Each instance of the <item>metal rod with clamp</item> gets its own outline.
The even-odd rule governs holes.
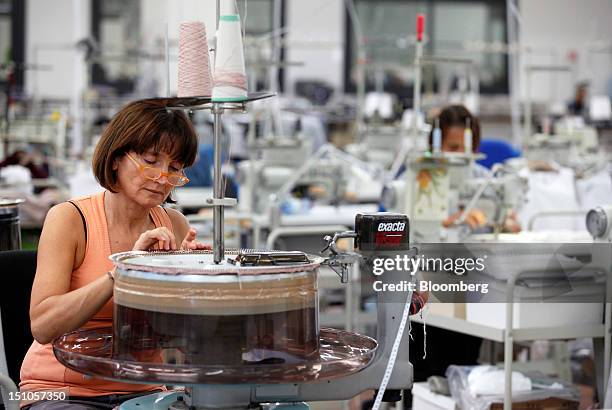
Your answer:
[[[213,187],[213,199],[216,201],[224,199],[223,181],[221,173],[222,162],[221,127],[221,118],[223,111],[222,104],[217,103],[213,103],[212,111],[214,118],[213,143],[214,147],[214,164]],[[213,246],[214,262],[218,264],[223,260],[225,251],[224,246],[224,205],[220,203],[213,204]]]

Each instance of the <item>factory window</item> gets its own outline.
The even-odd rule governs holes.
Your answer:
[[[107,86],[112,88],[119,94],[129,93],[133,91],[136,78],[138,77],[140,61],[144,56],[140,49],[140,0],[93,0],[92,5],[92,32],[94,39],[85,44],[90,64],[92,84],[98,86]]]
[[[6,64],[7,60],[10,60],[11,44],[10,44],[12,36],[11,35],[11,30],[12,26],[11,21],[11,13],[12,9],[10,0],[0,0],[0,51],[3,65]]]
[[[23,86],[24,72],[24,53],[25,49],[24,45],[25,31],[25,0],[0,0],[0,83],[4,90],[9,72],[9,65],[11,66],[14,74],[12,82],[12,93],[14,93]]]
[[[285,0],[238,0],[239,13],[245,23],[245,54],[247,73],[250,82],[249,89],[270,89],[269,78],[269,70],[278,67],[278,84],[282,92],[284,84],[284,72],[281,64],[284,60],[285,50],[283,43],[284,33],[280,28],[285,26]]]
[[[423,54],[450,57],[458,57],[472,60],[475,68],[471,70],[472,84],[476,73],[480,93],[508,93],[508,64],[506,54],[482,53],[477,49],[483,42],[500,44],[506,42],[506,6],[504,0],[468,0],[460,1],[438,0],[417,1],[383,0],[354,0],[363,32],[366,57],[366,90],[383,90],[397,94],[407,105],[411,105],[413,71],[411,67],[414,59],[415,21],[418,13],[426,14],[426,34],[428,38]],[[470,70],[464,65],[441,64],[424,68],[423,73],[424,91],[431,92],[453,89],[459,81],[468,78]],[[351,22],[347,14],[345,74],[345,87],[348,92],[355,92],[355,65],[357,50]]]
[[[245,28],[247,35],[261,35],[270,33],[274,28],[274,14],[275,0],[239,0],[237,3],[242,21],[246,21]]]
[[[92,52],[90,61],[92,83],[97,86],[110,86],[120,94],[133,91],[142,63],[153,60],[157,63],[164,61],[157,50],[142,50],[140,34],[140,19],[142,0],[92,0],[92,32],[95,40],[88,45]],[[268,78],[267,71],[272,59],[272,46],[276,38],[272,33],[276,27],[281,27],[284,22],[284,0],[238,0],[237,3],[242,20],[245,24],[245,54],[248,71],[252,71],[257,74],[254,82],[258,83]],[[282,61],[285,51],[281,48],[275,59]],[[282,86],[282,70],[279,71],[279,78]]]

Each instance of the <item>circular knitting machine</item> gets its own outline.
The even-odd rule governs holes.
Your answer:
[[[54,342],[55,356],[66,366],[82,373],[103,378],[144,383],[193,384],[225,384],[299,382],[344,377],[367,367],[374,355],[378,343],[372,338],[340,330],[319,328],[317,278],[318,269],[323,259],[296,252],[227,251],[227,260],[215,265],[211,251],[188,251],[184,252],[127,252],[111,256],[117,268],[114,292],[114,319],[112,328],[80,330],[64,335]]]

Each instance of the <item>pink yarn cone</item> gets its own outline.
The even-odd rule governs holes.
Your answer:
[[[178,97],[210,96],[212,92],[212,83],[208,45],[204,23],[196,21],[184,22],[180,24],[179,39],[178,81]]]

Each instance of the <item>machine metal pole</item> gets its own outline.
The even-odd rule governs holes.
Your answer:
[[[224,192],[223,181],[221,171],[222,160],[221,155],[222,148],[221,139],[221,118],[223,110],[222,104],[213,102],[212,111],[214,118],[214,127],[213,134],[214,154],[213,195],[214,200],[221,200],[224,196]],[[224,218],[224,205],[216,202],[213,206],[213,244],[214,262],[218,264],[224,259],[224,228],[223,224]]]
[[[166,20],[165,29],[165,41],[164,45],[165,63],[165,75],[166,97],[170,98],[170,71],[169,64],[170,66],[169,57],[169,25]]]
[[[364,109],[366,88],[365,67],[367,56],[364,43],[364,36],[362,26],[355,5],[354,0],[345,0],[346,9],[352,25],[354,38],[356,45],[356,50],[357,54],[356,59],[356,93],[357,97],[356,118],[356,129],[357,141],[361,141],[365,135],[362,135],[364,124]]]
[[[514,293],[517,277],[521,274],[516,272],[510,279],[507,286],[506,305],[506,324],[504,334],[504,397],[503,410],[512,410],[512,374],[513,354],[514,332],[513,324],[514,302]]]
[[[526,138],[530,138],[530,135],[526,135],[521,134],[520,119],[521,114],[520,109],[521,90],[520,81],[520,60],[519,45],[520,23],[517,4],[517,0],[507,0],[506,4],[507,26],[508,59],[509,67],[509,82],[510,100],[512,133],[512,140],[514,145],[519,148],[522,148]]]
[[[220,8],[220,0],[216,0],[216,23],[214,41],[214,45],[213,62],[212,66],[216,68],[216,61],[218,42],[218,33],[219,29],[220,13],[221,13]]]
[[[526,92],[524,104],[524,123],[523,136],[528,141],[532,139],[532,113],[531,90],[531,69],[527,68],[525,74]]]
[[[600,398],[600,402],[604,402],[604,408],[612,407],[612,391],[610,377],[611,368],[612,340],[612,303],[609,303],[612,296],[612,274],[609,273],[606,282],[606,302],[604,305],[604,338],[603,342],[604,348],[604,354],[603,383],[597,387],[601,390]],[[612,265],[608,259],[608,266],[612,266]],[[607,386],[607,393],[603,394],[606,390]]]
[[[421,83],[422,75],[421,68],[423,53],[423,46],[424,22],[425,16],[421,14],[417,16],[417,39],[414,66],[415,70],[413,94],[413,114],[411,127],[412,133],[412,138],[416,139],[418,136],[419,125],[418,127],[418,118],[421,108]]]

